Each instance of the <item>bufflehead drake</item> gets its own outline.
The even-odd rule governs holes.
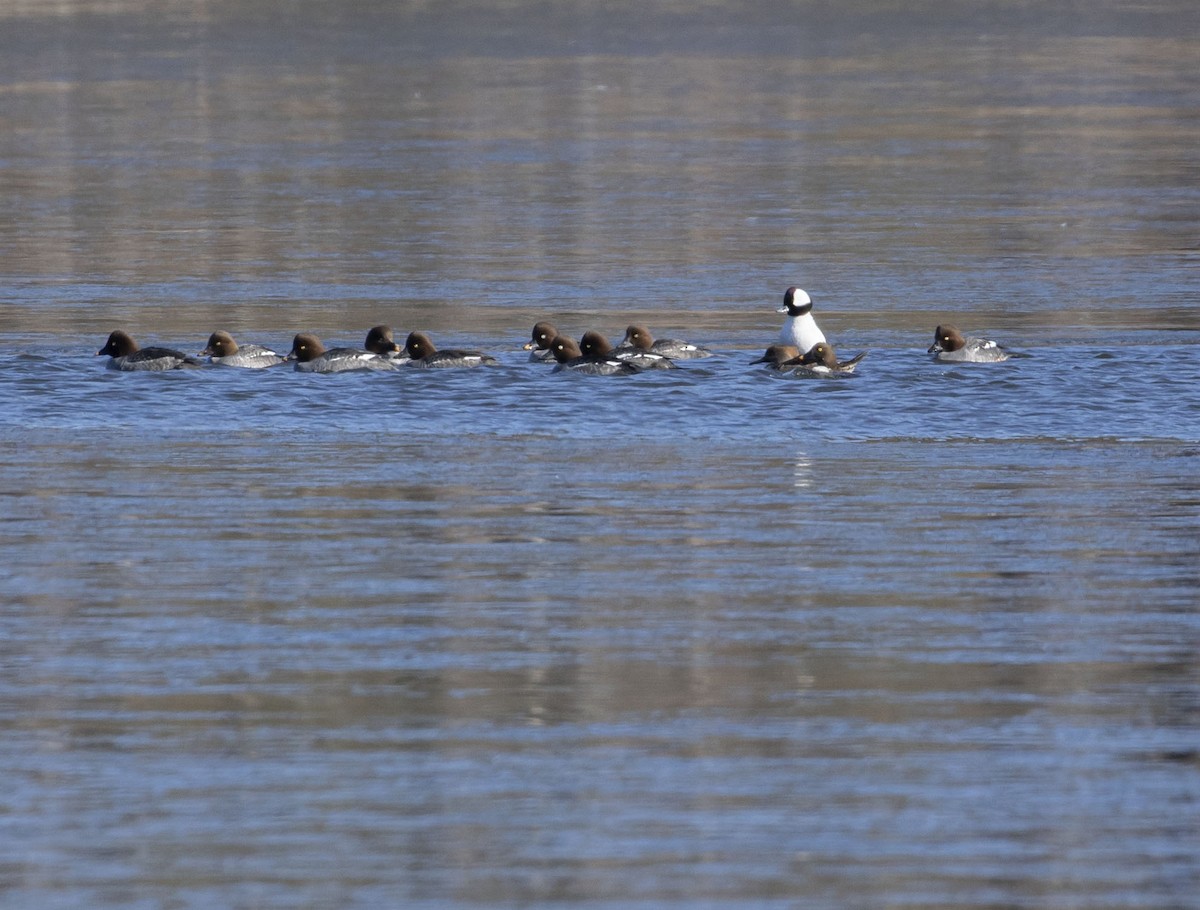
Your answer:
[[[342,347],[327,350],[316,335],[309,333],[301,333],[294,336],[293,346],[286,359],[295,362],[294,370],[305,372],[328,373],[363,370],[391,370],[397,368],[390,360],[368,351]]]
[[[105,346],[96,352],[96,356],[107,355],[111,358],[107,364],[107,368],[123,371],[166,371],[188,366],[199,366],[200,362],[178,350],[161,347],[140,348],[136,341],[127,333],[121,330],[114,330],[108,337]]]
[[[419,332],[412,332],[407,336],[405,348],[410,358],[410,366],[421,368],[447,368],[464,367],[468,368],[496,364],[496,358],[477,350],[464,350],[460,349],[438,350],[426,334]]]
[[[370,329],[363,344],[366,351],[393,361],[404,361],[409,359],[407,351],[394,341],[393,329],[386,325],[377,325]]]
[[[614,349],[610,342],[599,332],[589,330],[581,337],[579,348],[583,356],[597,360],[607,358],[629,362],[642,369],[669,369],[675,366],[669,358],[659,353],[643,351],[636,348]]]
[[[934,355],[933,359],[942,362],[1000,362],[1008,359],[1011,355],[994,341],[971,337],[964,337],[960,331],[952,325],[943,324],[936,326],[933,343],[928,349],[927,353]]]
[[[523,349],[531,352],[529,358],[529,362],[538,362],[551,363],[555,362],[551,345],[554,340],[558,335],[558,331],[554,325],[546,321],[539,321],[532,327],[531,340],[523,345]]]
[[[711,357],[713,352],[698,345],[676,339],[655,339],[646,327],[635,325],[628,325],[622,342],[616,348],[618,355],[624,350],[631,349],[661,355],[673,360]]]
[[[564,336],[559,336],[552,341],[551,349],[557,363],[555,371],[569,370],[590,375],[628,375],[642,372],[641,368],[628,361],[606,356],[585,356],[576,342]]]
[[[827,341],[812,315],[812,301],[805,291],[796,287],[789,287],[785,293],[783,306],[776,311],[789,315],[780,332],[779,343],[787,345],[793,345],[802,352],[808,352],[817,344]]]
[[[197,356],[208,356],[210,363],[214,365],[255,369],[265,368],[284,362],[284,356],[263,346],[253,344],[239,345],[227,331],[218,330],[210,335],[206,348]]]

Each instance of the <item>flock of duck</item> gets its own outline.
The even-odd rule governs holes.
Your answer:
[[[160,371],[209,365],[259,369],[292,362],[296,371],[320,373],[411,368],[469,368],[497,364],[497,358],[478,350],[438,349],[424,332],[411,332],[401,348],[388,325],[378,325],[369,330],[362,349],[343,347],[328,349],[311,333],[298,333],[288,354],[281,354],[258,344],[238,344],[226,330],[212,333],[204,350],[193,356],[165,347],[141,347],[125,330],[114,330],[96,356],[109,355],[108,368],[125,371]],[[675,361],[711,357],[713,352],[701,346],[676,339],[655,339],[644,326],[629,325],[621,342],[614,347],[600,332],[586,331],[578,342],[560,333],[550,322],[538,321],[524,347],[533,362],[555,363],[555,370],[569,370],[594,375],[617,375],[675,367]],[[811,297],[800,288],[790,287],[778,312],[788,314],[777,341],[756,362],[777,373],[801,376],[827,377],[852,375],[866,351],[841,362],[813,317]],[[998,362],[1011,355],[993,341],[963,336],[953,325],[938,325],[929,353],[937,360],[949,362]]]

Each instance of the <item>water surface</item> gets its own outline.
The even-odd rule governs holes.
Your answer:
[[[1005,3],[687,5],[79,3],[0,12],[0,354],[0,566],[0,896],[5,907],[229,908],[530,906],[1195,908],[1200,887],[1200,680],[1197,309],[1199,44],[1189,3],[1095,4],[1065,12]],[[198,351],[215,328],[286,349],[297,330],[354,345],[379,321],[498,354],[494,370],[327,376],[211,369],[142,376],[109,371],[93,353],[118,325],[142,341]],[[550,317],[571,335],[637,322],[714,347],[716,358],[612,382],[551,373],[518,350],[536,319]],[[805,286],[839,352],[871,351],[851,381],[792,381],[749,366],[780,328],[775,308],[789,284]],[[997,366],[935,366],[923,352],[942,321],[991,336],[1024,355]]]

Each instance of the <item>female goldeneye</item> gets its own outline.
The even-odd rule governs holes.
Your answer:
[[[764,363],[769,370],[781,371],[797,366],[801,353],[797,346],[790,344],[777,343],[769,346],[761,357],[750,362],[754,364]]]
[[[952,325],[938,325],[935,330],[934,341],[926,353],[934,354],[933,360],[944,362],[1000,362],[1008,359],[1011,355],[994,341],[971,337],[964,337],[958,329]]]
[[[788,314],[779,337],[779,343],[787,345],[793,345],[802,352],[808,352],[815,345],[826,341],[824,334],[817,325],[812,313],[812,301],[805,291],[796,287],[790,287],[785,293],[783,306],[776,311]]]
[[[558,335],[558,331],[554,325],[546,321],[539,321],[532,327],[531,340],[523,345],[523,349],[530,351],[529,362],[536,362],[551,363],[555,362],[551,345],[554,340]]]
[[[556,372],[566,370],[578,372],[588,375],[628,375],[642,372],[641,368],[628,361],[606,356],[585,356],[573,340],[564,336],[557,336],[550,345],[557,364],[554,368]]]
[[[677,339],[655,339],[646,327],[635,325],[628,325],[622,342],[616,348],[618,355],[625,350],[632,349],[664,356],[672,360],[705,358],[713,355],[711,351],[695,344]]]
[[[211,334],[206,347],[198,356],[207,356],[211,364],[224,366],[255,369],[265,368],[284,362],[284,356],[263,346],[253,344],[239,345],[227,331],[219,330]]]
[[[405,348],[410,358],[409,366],[421,368],[453,368],[460,367],[469,368],[497,364],[496,358],[480,351],[456,349],[438,350],[428,336],[420,332],[412,332],[407,336]]]
[[[819,343],[798,359],[798,364],[807,371],[819,375],[849,375],[853,373],[857,365],[865,357],[867,352],[863,351],[846,361],[839,362],[832,347],[826,343]]]
[[[839,362],[831,346],[826,343],[819,343],[802,356],[794,345],[774,344],[768,347],[763,356],[751,363],[765,363],[770,370],[779,373],[801,376],[847,376],[852,374],[858,364],[866,355],[865,351],[844,362]]]
[[[669,358],[659,353],[648,352],[635,348],[628,348],[624,350],[614,349],[610,342],[599,332],[589,330],[581,337],[579,348],[583,356],[597,360],[604,358],[626,361],[642,369],[667,369],[676,367]]]
[[[392,327],[385,325],[376,325],[369,330],[364,343],[365,350],[393,361],[406,361],[410,359],[407,351],[395,342]]]
[[[140,348],[136,341],[127,333],[121,330],[114,330],[108,337],[105,346],[96,352],[96,356],[107,355],[111,358],[107,364],[107,368],[123,371],[164,371],[189,366],[199,366],[200,362],[178,350],[161,347]]]
[[[368,351],[343,347],[326,350],[319,338],[312,333],[300,333],[295,336],[291,350],[285,359],[295,362],[295,370],[305,372],[328,373],[363,370],[392,370],[396,368],[395,364],[388,359]]]

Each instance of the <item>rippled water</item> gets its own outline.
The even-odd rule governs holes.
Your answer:
[[[1090,5],[1071,14],[1010,4],[809,4],[280,4],[13,3],[0,17],[0,496],[0,770],[0,904],[6,907],[698,906],[1151,908],[1200,906],[1200,559],[1200,321],[1196,239],[1200,234],[1200,51],[1191,4]],[[296,330],[353,345],[378,321],[496,352],[496,369],[331,376],[215,369],[121,375],[93,355],[111,329],[196,352],[214,328],[287,349]],[[629,321],[713,346],[718,356],[666,372],[609,380],[551,373],[518,350],[534,320],[548,316],[574,336],[591,327],[618,338]],[[822,326],[841,352],[870,351],[853,380],[795,382],[749,365],[778,332],[777,304],[791,283],[809,288]],[[1024,355],[997,365],[932,365],[923,352],[942,320],[993,337]]]

